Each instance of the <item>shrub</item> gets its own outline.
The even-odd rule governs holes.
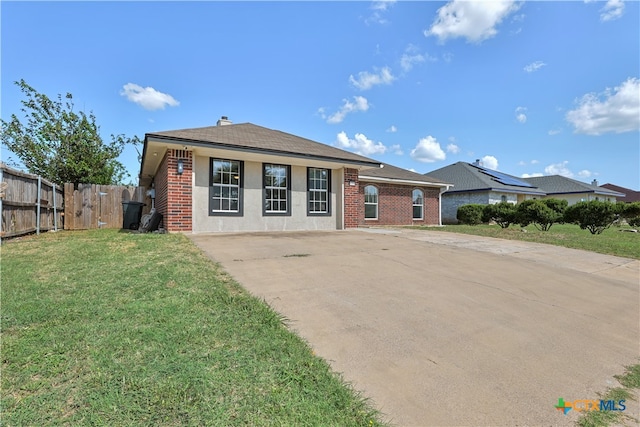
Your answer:
[[[640,202],[626,203],[621,202],[618,204],[620,211],[620,216],[626,220],[629,225],[635,227],[640,226]]]
[[[621,205],[617,205],[613,203],[594,200],[590,201],[580,202],[567,208],[564,215],[566,222],[574,223],[579,225],[581,229],[588,229],[593,234],[600,234],[620,218],[620,212],[625,208]]]
[[[484,206],[482,220],[485,222],[494,221],[502,228],[508,228],[511,223],[515,222],[516,218],[516,205],[508,202],[499,202],[501,203],[492,204]]]
[[[460,223],[468,225],[476,225],[482,223],[482,218],[484,205],[476,204],[468,204],[459,207],[457,211],[457,215],[456,217]]]
[[[542,231],[548,231],[554,223],[563,222],[563,214],[568,204],[567,200],[553,199],[533,199],[524,201],[517,206],[517,221],[521,226],[525,227],[531,223],[538,229]]]

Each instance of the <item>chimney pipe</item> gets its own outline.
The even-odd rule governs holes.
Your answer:
[[[600,185],[599,184],[597,180],[598,179],[594,179],[591,184],[591,185],[596,186]]]

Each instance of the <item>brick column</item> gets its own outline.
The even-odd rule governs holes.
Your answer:
[[[359,180],[358,171],[355,169],[344,169],[344,228],[357,228],[361,220],[360,216],[364,217],[364,203],[359,190]],[[355,182],[355,185],[350,185],[350,182]]]
[[[192,187],[193,159],[192,152],[187,150],[179,150],[169,149],[165,158],[164,165],[166,176],[166,204],[163,208],[164,212],[160,211],[163,215],[163,222],[167,231],[174,232],[185,232],[192,231]],[[181,159],[183,163],[183,173],[178,175],[178,162]]]

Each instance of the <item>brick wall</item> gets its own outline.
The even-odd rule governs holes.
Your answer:
[[[157,211],[163,215],[163,225],[166,230],[172,232],[183,232],[192,230],[192,181],[193,159],[191,151],[169,149],[162,161],[156,175],[155,179],[156,199],[155,204]],[[181,175],[177,173],[178,162],[179,158],[183,160],[184,169]]]
[[[355,169],[351,169],[345,168],[344,173],[344,228],[355,228],[364,220],[364,198],[363,194],[359,189],[359,180],[358,171]],[[354,186],[350,185],[350,182],[355,182]]]
[[[359,192],[362,202],[362,216],[359,220],[358,225],[362,226],[385,225],[439,225],[439,188],[422,188],[424,195],[424,212],[422,220],[413,220],[413,200],[412,193],[415,188],[411,186],[397,185],[385,183],[369,183],[361,182],[359,188]],[[364,187],[367,185],[373,185],[378,188],[378,220],[364,220]]]

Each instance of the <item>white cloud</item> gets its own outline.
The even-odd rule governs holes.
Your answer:
[[[454,54],[450,52],[446,52],[442,54],[443,60],[448,63],[449,63],[453,60]]]
[[[535,173],[527,174],[529,173],[525,173],[520,176],[523,178],[539,177],[544,176],[542,173]]]
[[[336,139],[336,145],[341,148],[351,150],[361,155],[368,156],[374,154],[383,154],[387,151],[387,147],[381,142],[375,142],[367,138],[364,134],[356,133],[353,139],[349,138],[346,133],[343,131],[338,133]]]
[[[377,1],[373,1],[371,7],[374,12],[367,18],[364,20],[367,25],[373,22],[373,23],[384,24],[388,23],[388,20],[384,17],[384,13],[392,6],[396,3],[396,0],[381,0]]]
[[[424,31],[425,36],[437,36],[441,43],[450,38],[465,37],[467,41],[479,43],[497,34],[496,26],[501,23],[503,19],[520,8],[521,4],[511,0],[477,1],[453,0],[438,10],[438,15],[429,29]]]
[[[553,129],[548,131],[548,135],[552,135],[550,136],[556,135],[562,132],[561,131],[560,129]]]
[[[601,9],[601,13],[600,17],[601,21],[605,22],[614,20],[620,18],[624,14],[624,10],[625,6],[623,0],[608,0],[605,6]]]
[[[592,176],[593,174],[591,171],[587,170],[582,170],[577,173],[579,177],[584,178],[588,178]]]
[[[498,161],[496,157],[488,155],[487,155],[483,157],[482,156],[481,160],[483,167],[494,170],[498,170]]]
[[[386,131],[387,132],[393,133],[397,132],[397,129],[395,125],[391,125]]]
[[[601,94],[590,93],[585,95],[577,101],[578,107],[566,113],[566,120],[574,126],[574,132],[592,135],[598,135],[609,132],[621,133],[640,130],[640,80],[636,78],[628,78],[625,82],[613,89],[608,88]]]
[[[327,118],[327,123],[332,124],[341,123],[344,119],[346,115],[353,112],[364,111],[368,111],[369,105],[367,99],[361,96],[354,96],[354,102],[352,102],[347,99],[343,99],[343,104],[339,111],[333,114]],[[324,109],[320,108],[319,112],[324,119]]]
[[[523,68],[527,73],[531,73],[536,71],[546,65],[548,65],[541,61],[536,61],[532,63],[527,65]]]
[[[384,67],[377,73],[370,73],[366,71],[358,73],[358,77],[357,79],[352,75],[350,75],[349,80],[352,85],[361,90],[367,90],[371,88],[376,85],[386,84],[390,84],[396,79],[391,73],[390,67]]]
[[[120,93],[121,96],[125,96],[128,100],[137,104],[147,110],[154,110],[163,109],[167,106],[178,106],[180,103],[170,95],[158,91],[151,87],[142,87],[133,83],[126,83]]]
[[[394,154],[399,155],[403,155],[404,153],[404,152],[402,148],[399,144],[395,144],[390,147],[391,152],[392,150]]]
[[[531,164],[537,164],[540,162],[537,160],[533,159],[532,161],[531,159]]]
[[[396,2],[396,0],[380,0],[378,1],[373,1],[371,7],[371,9],[375,10],[384,11],[388,10],[389,7],[393,6]]]
[[[547,166],[544,170],[545,174],[550,175],[560,175],[565,177],[572,178],[574,175],[568,168],[567,166],[569,162],[565,160],[559,163],[551,164]]]
[[[446,156],[445,152],[441,148],[435,137],[429,136],[425,138],[420,139],[416,147],[411,150],[410,154],[413,159],[421,162],[428,163],[445,160]]]
[[[447,152],[454,154],[456,154],[460,152],[460,148],[455,144],[453,143],[449,143],[446,147]]]
[[[527,117],[525,113],[527,109],[526,107],[517,107],[515,110],[516,117],[517,121],[524,124],[527,120]]]
[[[403,71],[407,72],[411,70],[415,64],[422,63],[428,61],[434,62],[437,61],[437,58],[426,54],[421,53],[419,49],[415,45],[409,44],[405,50],[400,60],[400,64]]]

